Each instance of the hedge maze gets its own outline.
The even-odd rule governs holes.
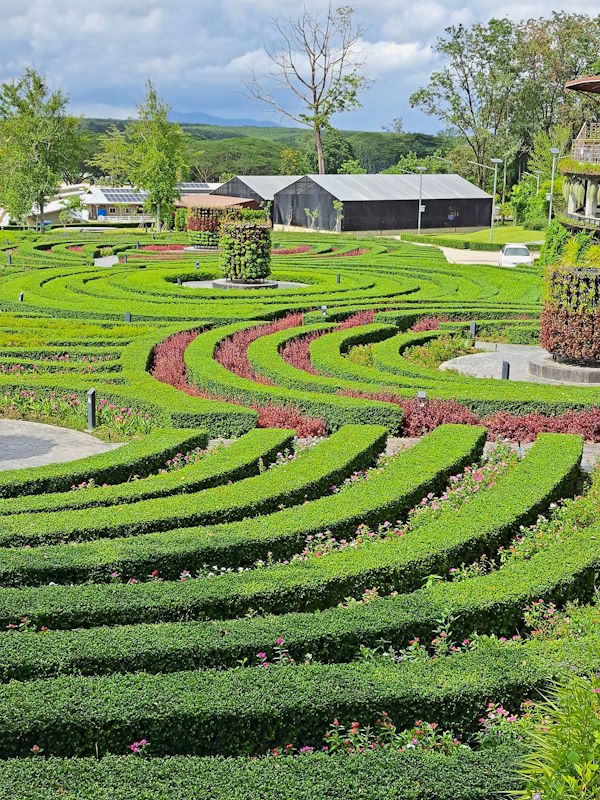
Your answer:
[[[87,391],[96,389],[97,435],[125,442],[119,449],[70,463],[0,473],[0,798],[100,798],[153,797],[268,798],[303,797],[493,798],[519,786],[520,739],[508,736],[484,747],[479,722],[492,702],[516,714],[554,679],[573,671],[600,670],[595,583],[600,568],[599,479],[581,472],[583,437],[596,438],[600,389],[469,378],[415,361],[412,348],[469,340],[472,319],[480,337],[537,344],[543,284],[538,270],[449,265],[437,249],[392,240],[275,233],[270,267],[273,279],[307,285],[291,289],[243,291],[185,287],[187,280],[209,281],[220,276],[219,253],[185,250],[186,237],[173,233],[151,240],[142,232],[94,232],[84,228],[37,236],[11,231],[0,249],[0,411],[8,416],[85,428]],[[384,718],[408,739],[372,738]],[[509,440],[536,440],[525,454],[495,441],[499,433]],[[93,259],[110,253],[120,258],[113,266],[96,266]],[[429,725],[429,745],[418,738]]]

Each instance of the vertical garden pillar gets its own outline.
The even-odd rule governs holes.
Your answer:
[[[585,217],[595,217],[596,213],[598,193],[598,180],[593,178],[587,180],[586,185],[585,210]]]

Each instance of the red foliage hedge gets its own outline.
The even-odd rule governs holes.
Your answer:
[[[600,309],[584,310],[577,311],[546,304],[542,311],[541,320],[541,333],[540,337],[542,346],[559,360],[577,363],[600,363]]]

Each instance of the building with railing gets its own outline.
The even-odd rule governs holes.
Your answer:
[[[146,205],[148,194],[145,190],[137,190],[130,186],[116,187],[93,185],[82,197],[82,201],[86,207],[89,221],[106,224],[120,224],[124,223],[137,224],[142,226],[152,224],[155,218],[153,213],[150,213]],[[205,195],[219,187],[218,183],[195,182],[179,183],[177,187],[182,197],[189,195]]]
[[[570,156],[561,159],[558,168],[564,178],[563,190],[566,202],[566,210],[560,217],[563,223],[575,229],[600,230],[600,121],[584,123],[572,143]],[[586,76],[566,83],[566,89],[600,95],[600,76]]]

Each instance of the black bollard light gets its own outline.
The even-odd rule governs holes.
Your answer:
[[[199,270],[199,262],[197,259],[195,262],[195,266],[196,270]]]
[[[180,286],[182,285],[182,282],[181,277],[178,276],[177,279],[177,285]]]
[[[476,336],[476,323],[474,320],[470,322],[470,334],[471,338],[475,338]]]
[[[341,276],[338,272],[336,279],[336,283],[339,284],[341,283]]]
[[[125,253],[123,256],[123,264],[127,264],[127,256]]]
[[[138,240],[136,243],[136,249],[139,250],[140,248],[140,243]]]
[[[125,315],[125,322],[130,324],[132,317],[130,312],[126,312]]]
[[[510,370],[510,366],[509,362],[503,360],[502,365],[502,380],[509,380]]]
[[[21,304],[24,300],[24,292],[21,292],[19,295],[19,301]]]
[[[87,393],[87,404],[88,426],[88,430],[92,430],[96,424],[96,393],[94,388],[90,388]]]
[[[7,254],[7,265],[9,265],[9,267],[12,263],[12,255],[9,251]]]

